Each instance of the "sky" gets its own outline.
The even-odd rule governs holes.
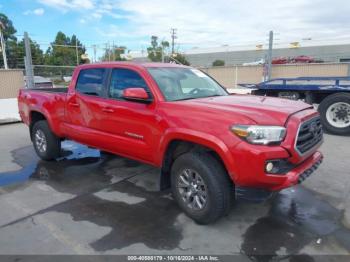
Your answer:
[[[75,33],[88,49],[88,53],[92,53],[91,45],[96,44],[101,53],[106,44],[125,45],[131,50],[137,50],[146,49],[150,42],[151,35],[157,35],[160,40],[164,39],[170,41],[170,28],[177,28],[176,48],[181,51],[196,47],[200,48],[227,45],[249,45],[266,44],[269,30],[273,30],[276,35],[275,44],[306,39],[327,41],[327,39],[350,39],[350,2],[346,0],[254,0],[154,0],[21,0],[0,0],[0,13],[6,14],[13,22],[19,38],[27,31],[32,39],[39,43],[42,49],[46,50],[50,42],[52,42],[57,32],[61,31],[70,36]]]

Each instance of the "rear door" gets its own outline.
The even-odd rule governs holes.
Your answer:
[[[89,145],[100,146],[100,140],[96,130],[100,130],[102,131],[100,119],[100,114],[106,102],[106,85],[108,77],[108,69],[104,68],[89,68],[80,70],[75,89],[73,93],[68,94],[67,99],[66,111],[67,119],[67,136],[75,140]]]

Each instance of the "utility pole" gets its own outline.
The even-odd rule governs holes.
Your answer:
[[[267,70],[268,70],[267,74],[268,76],[268,80],[272,79],[271,78],[272,68],[272,57],[273,41],[273,31],[270,31],[269,34],[269,41],[268,58],[268,65]]]
[[[114,42],[113,40],[112,47],[112,61],[115,61],[115,47]]]
[[[76,60],[78,66],[79,64],[79,58],[78,47],[77,36],[75,39],[76,54]]]
[[[177,39],[177,34],[176,36],[177,32],[177,29],[175,28],[171,28],[171,36],[172,42],[171,44],[172,48],[172,52],[171,54],[173,55],[175,51],[174,48],[175,50],[174,46],[175,48],[175,39]]]
[[[111,50],[109,40],[108,43],[108,61],[111,61]]]
[[[24,32],[24,36],[25,54],[25,62],[26,80],[26,84],[27,88],[34,88],[34,74],[32,64],[32,60],[30,43],[29,39],[28,34],[27,32]]]
[[[97,46],[95,45],[93,45],[94,59],[95,64],[96,62],[96,57],[97,49],[96,51]]]
[[[165,47],[163,43],[164,43],[164,37],[161,42],[161,60],[163,64],[165,61],[165,56],[164,51]]]
[[[2,54],[4,63],[4,68],[7,69],[8,69],[7,58],[6,54],[6,50],[5,41],[3,35],[3,31],[5,28],[5,27],[1,21],[0,22],[0,38]]]
[[[107,61],[108,55],[108,43],[105,43],[105,50],[104,61]]]

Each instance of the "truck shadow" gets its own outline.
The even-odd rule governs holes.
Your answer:
[[[58,212],[70,214],[74,221],[88,221],[97,225],[105,227],[110,227],[111,231],[106,235],[90,244],[93,249],[97,251],[104,251],[124,248],[133,244],[142,243],[150,248],[160,250],[172,250],[178,247],[182,237],[181,229],[175,225],[176,219],[181,212],[167,192],[152,192],[138,186],[127,180],[111,186],[103,192],[113,195],[114,192],[118,192],[118,199],[108,200],[99,197],[98,194],[86,194],[60,204],[46,210],[46,212]]]
[[[34,153],[32,146],[21,148],[12,152],[14,161],[24,168],[18,171],[0,173],[0,185],[7,185],[3,190],[9,193],[13,191],[20,190],[38,181],[43,182],[58,192],[76,195],[72,199],[59,203],[7,224],[0,227],[1,228],[13,225],[26,219],[51,212],[56,212],[69,214],[75,222],[88,221],[98,226],[111,228],[111,231],[100,239],[93,241],[90,245],[95,251],[104,251],[124,248],[133,244],[141,243],[150,248],[162,250],[171,250],[179,246],[182,236],[182,230],[175,225],[176,217],[180,214],[180,210],[172,199],[168,191],[150,191],[149,188],[155,188],[157,181],[138,179],[134,176],[144,177],[144,175],[157,172],[156,169],[138,162],[113,155],[100,152],[69,141],[65,145],[62,158],[50,162],[39,160]],[[132,183],[127,179],[134,178]],[[77,224],[77,228],[83,225]]]

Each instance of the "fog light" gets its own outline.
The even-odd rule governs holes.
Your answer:
[[[265,162],[265,169],[266,173],[277,175],[284,175],[295,167],[295,165],[289,162],[285,159],[272,159],[274,160],[269,160]]]
[[[269,162],[267,163],[265,168],[268,173],[269,171],[269,173],[273,170],[274,166],[272,162]]]

